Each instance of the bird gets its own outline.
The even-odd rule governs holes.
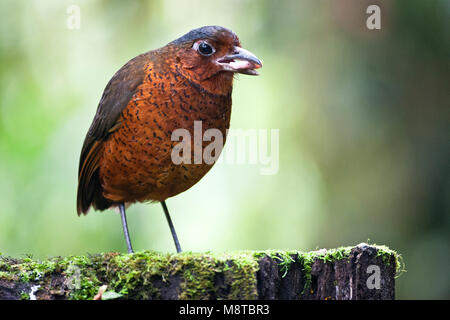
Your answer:
[[[105,87],[92,122],[86,135],[81,151],[79,163],[77,197],[77,213],[86,215],[91,208],[101,211],[111,208],[118,208],[128,252],[134,253],[127,224],[126,209],[132,204],[138,202],[160,202],[168,223],[177,252],[181,252],[181,247],[166,204],[167,199],[187,190],[195,184],[210,170],[214,163],[199,162],[188,162],[174,163],[172,156],[174,147],[179,143],[172,136],[177,129],[184,129],[194,136],[194,122],[201,121],[203,133],[209,129],[218,129],[225,139],[230,123],[233,82],[236,74],[259,75],[257,69],[262,67],[262,61],[249,51],[243,48],[237,35],[229,29],[219,26],[204,26],[191,31],[162,47],[139,55],[129,61],[116,72]]]

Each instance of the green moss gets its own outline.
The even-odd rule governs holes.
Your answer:
[[[340,248],[328,249],[329,250],[324,249],[315,251],[307,252],[301,252],[298,257],[303,265],[303,270],[305,273],[305,285],[302,294],[311,287],[312,275],[312,265],[316,259],[321,260],[324,262],[329,262],[336,261],[348,258],[353,247],[338,247]]]
[[[377,248],[377,256],[382,258],[383,263],[388,266],[392,265],[391,264],[392,258],[393,256],[394,260],[396,274],[395,278],[399,278],[402,274],[406,272],[406,266],[404,262],[403,257],[397,252],[396,251],[389,248],[387,246],[381,245],[372,244],[371,246],[373,246]]]
[[[283,279],[288,272],[292,265],[295,261],[295,257],[299,255],[301,251],[291,250],[266,250],[264,251],[258,251],[253,253],[253,256],[257,259],[267,256],[274,260],[278,261],[278,265],[280,266],[280,271],[282,274]]]
[[[257,282],[256,275],[259,268],[259,261],[262,257],[267,256],[278,262],[281,277],[285,277],[295,262],[302,266],[305,276],[305,290],[310,288],[312,277],[311,273],[313,264],[316,259],[326,262],[330,262],[348,258],[353,247],[341,247],[336,249],[303,252],[294,250],[283,251],[279,250],[247,251],[220,254],[211,252],[201,253],[186,252],[179,254],[158,253],[151,251],[144,251],[131,254],[108,253],[89,256],[71,256],[63,258],[57,257],[42,261],[33,260],[29,257],[21,259],[0,258],[0,279],[17,280],[38,284],[43,288],[50,288],[54,276],[63,277],[58,288],[52,287],[53,293],[62,295],[72,299],[92,299],[98,292],[101,285],[107,285],[106,297],[132,299],[157,299],[161,297],[161,289],[171,286],[176,288],[176,295],[181,299],[257,299]],[[400,254],[384,246],[376,246],[377,256],[381,256],[383,263],[389,264],[395,261],[397,273],[405,269]],[[22,298],[26,298],[24,293]]]
[[[148,251],[144,251],[129,255],[117,255],[106,258],[103,268],[109,289],[126,297],[137,299],[159,298],[160,294],[160,285],[170,280],[174,282],[179,281],[179,299],[211,299],[220,295],[216,288],[217,274],[222,274],[227,299],[233,299],[244,298],[248,299],[257,297],[256,288],[256,272],[258,268],[257,262],[249,253],[242,253],[231,255],[221,255],[210,253],[198,253],[186,252],[179,254],[165,254]],[[137,290],[142,288],[146,290]]]
[[[97,278],[98,266],[101,260],[101,256],[71,256],[64,259],[58,263],[58,267],[63,270],[67,280],[66,283],[68,287],[73,289],[70,294],[70,298],[77,300],[92,299],[98,292],[99,287],[102,285],[101,281]]]
[[[231,254],[223,256],[220,256],[221,266],[225,267],[222,271],[224,274],[226,280],[225,284],[230,287],[230,293],[227,298],[230,299],[257,299],[257,283],[256,274],[259,269],[258,259],[257,259],[249,252],[241,252],[239,253]]]
[[[335,249],[313,251],[309,252],[305,252],[296,250],[270,250],[254,252],[254,256],[259,259],[266,255],[274,260],[277,260],[280,267],[280,271],[283,277],[285,277],[294,262],[298,261],[302,265],[305,276],[305,285],[303,293],[310,287],[312,277],[311,273],[313,264],[316,259],[326,262],[330,262],[348,258],[353,247],[340,247]]]
[[[202,299],[211,298],[214,293],[214,279],[215,271],[220,269],[219,264],[213,256],[209,255],[203,256],[187,252],[180,257],[182,263],[179,266],[182,273],[181,293],[180,298],[183,299]]]
[[[106,277],[109,281],[109,288],[126,297],[137,288],[141,287],[145,287],[145,291],[141,291],[140,295],[132,298],[141,299],[147,299],[153,296],[157,298],[159,292],[158,288],[154,286],[153,281],[156,277],[160,277],[161,281],[166,281],[170,274],[170,260],[171,256],[168,254],[160,254],[149,251],[131,254],[111,256],[107,261],[105,268],[105,273]]]
[[[17,280],[16,279],[13,274],[9,273],[11,272],[0,271],[0,279],[11,281]]]
[[[302,295],[311,285],[312,276],[311,274],[313,262],[317,259],[321,260],[324,262],[331,262],[349,258],[351,252],[354,247],[350,246],[336,248],[334,249],[324,249],[316,251],[299,253],[299,258],[303,265],[303,269],[305,273],[305,286]],[[369,245],[377,250],[377,257],[382,257],[382,261],[385,265],[389,265],[394,258],[396,269],[396,279],[406,270],[401,255],[386,246],[382,246],[374,244]]]
[[[17,280],[28,283],[38,283],[43,287],[51,285],[51,275],[60,270],[67,278],[75,276],[74,283],[67,282],[69,288],[72,284],[74,290],[71,291],[71,298],[76,299],[84,299],[91,298],[96,292],[97,286],[100,282],[96,279],[92,261],[89,257],[79,256],[71,256],[63,258],[52,258],[44,261],[34,260],[29,256],[22,259],[15,259],[13,263],[4,259],[0,259],[0,269],[7,269],[7,271],[0,271],[0,279]]]
[[[18,279],[24,282],[28,282],[37,281],[44,276],[54,271],[54,264],[51,260],[41,261],[32,260],[32,259],[28,257],[21,260],[14,260],[14,263],[11,263],[11,260],[0,259],[0,270],[6,270],[0,272],[0,278],[4,278],[6,275],[10,278]]]
[[[26,292],[22,292],[20,296],[20,299],[23,300],[30,300],[30,295]]]

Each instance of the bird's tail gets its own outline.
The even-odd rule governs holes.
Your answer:
[[[78,184],[77,197],[77,211],[78,215],[87,214],[92,205],[96,210],[104,210],[110,207],[114,203],[110,200],[106,199],[103,195],[103,190],[99,175],[99,161],[103,148],[103,143],[96,141],[89,147],[91,148],[86,148],[86,142],[83,148],[82,154],[80,161]],[[83,152],[88,149],[88,152]]]

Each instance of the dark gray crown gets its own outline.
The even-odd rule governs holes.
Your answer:
[[[172,43],[177,45],[182,43],[189,42],[193,42],[199,39],[213,39],[218,38],[221,34],[222,36],[227,33],[236,38],[238,37],[230,30],[226,28],[219,26],[203,26],[205,27],[198,28],[190,31],[181,37],[171,42]]]

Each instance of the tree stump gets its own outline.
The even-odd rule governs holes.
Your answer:
[[[226,299],[230,300],[239,299],[322,299],[326,300],[395,299],[395,278],[401,267],[400,255],[384,246],[367,245],[363,243],[353,247],[346,247],[308,252],[271,250],[265,251],[247,251],[221,254],[209,252],[203,253],[186,252],[179,254],[158,253],[150,251],[139,252],[132,254],[107,253],[82,256],[56,257],[41,261],[30,258],[12,258],[0,255],[0,299],[167,299],[199,299],[204,300]]]

